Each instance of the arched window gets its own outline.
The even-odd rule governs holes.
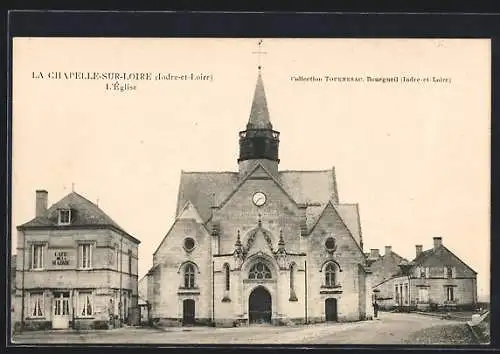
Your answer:
[[[333,287],[335,284],[336,279],[335,278],[336,272],[335,265],[332,263],[330,263],[326,266],[325,271],[325,286],[329,287]]]
[[[228,264],[225,264],[224,269],[225,267],[225,287],[226,291],[229,291],[230,289],[230,268]]]
[[[272,275],[270,270],[267,265],[261,262],[258,262],[252,266],[249,272],[249,279],[271,279]]]
[[[192,264],[188,264],[185,266],[184,273],[184,287],[189,289],[190,288],[194,288],[195,284],[195,270],[193,265]]]
[[[297,297],[295,293],[294,285],[295,281],[295,274],[296,264],[292,263],[290,266],[290,294],[289,301],[298,301]]]

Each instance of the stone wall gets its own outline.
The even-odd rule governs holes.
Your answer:
[[[28,327],[46,326],[40,323],[52,321],[53,311],[54,292],[69,292],[71,311],[75,302],[72,297],[77,295],[78,291],[92,291],[93,321],[109,321],[109,315],[110,299],[114,305],[116,313],[118,308],[117,300],[120,287],[129,294],[128,308],[133,308],[137,307],[137,265],[138,245],[113,230],[103,229],[72,229],[36,230],[28,230],[24,232],[18,231],[16,289],[14,301],[14,307],[18,310],[13,313],[13,322],[21,323],[22,303],[24,294],[24,316]],[[91,264],[91,269],[79,269],[78,243],[83,241],[92,243]],[[30,293],[43,293],[44,317],[39,319],[30,319]],[[33,243],[44,243],[43,269],[32,269],[31,258],[32,247]],[[127,260],[121,259],[127,265],[122,267],[122,274],[120,271],[117,245],[120,241],[126,248]],[[128,266],[128,249],[132,254],[132,268],[130,273]]]
[[[203,225],[192,219],[177,219],[154,256],[154,266],[159,267],[148,280],[152,282],[149,287],[151,295],[150,299],[152,303],[152,318],[182,318],[183,312],[183,301],[187,299],[195,300],[195,318],[211,318],[211,302],[212,296],[211,285],[212,269],[210,249],[211,236]],[[192,290],[184,288],[184,271],[187,264],[192,264],[195,269],[195,286]],[[186,251],[184,243],[187,236],[195,240],[195,247],[190,251]]]

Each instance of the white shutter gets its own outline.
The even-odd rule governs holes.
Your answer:
[[[425,277],[428,278],[429,278],[430,272],[430,267],[426,267],[425,270]]]

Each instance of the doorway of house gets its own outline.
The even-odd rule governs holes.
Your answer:
[[[185,299],[183,302],[183,325],[194,325],[195,323],[195,301],[192,299]]]
[[[57,293],[54,293],[54,309],[52,323],[52,329],[64,329],[69,328],[70,314],[70,309],[69,305],[70,299],[69,292],[61,292]]]
[[[334,298],[327,298],[325,301],[325,311],[326,321],[337,321],[337,300]]]
[[[271,296],[267,289],[263,287],[259,286],[252,291],[249,297],[249,324],[267,323],[271,323],[272,303]]]

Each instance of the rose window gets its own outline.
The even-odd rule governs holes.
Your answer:
[[[261,262],[259,262],[252,266],[252,267],[249,272],[249,279],[271,279],[272,275],[270,270],[267,265]]]

